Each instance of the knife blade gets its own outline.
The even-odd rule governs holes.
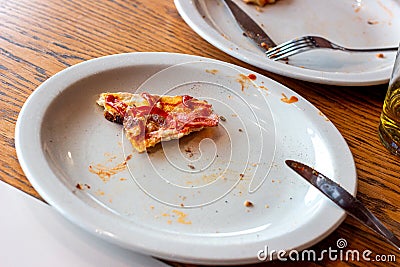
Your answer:
[[[350,215],[383,237],[399,250],[400,250],[400,240],[388,229],[381,223],[379,219],[356,198],[351,195],[351,194],[338,184],[314,169],[302,163],[291,160],[286,160],[285,163],[292,169],[318,189],[326,196]]]
[[[260,26],[246,13],[236,4],[231,0],[224,0],[225,4],[229,9],[246,36],[251,39],[262,49],[268,51],[268,49],[276,46],[275,42],[274,42]]]

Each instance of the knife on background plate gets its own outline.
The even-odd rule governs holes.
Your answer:
[[[251,39],[261,48],[268,51],[268,49],[276,46],[275,42],[271,39],[259,25],[248,15],[236,4],[231,0],[224,0],[224,1],[241,28],[244,32],[245,36]]]
[[[382,236],[399,250],[400,250],[400,240],[377,219],[362,203],[338,184],[312,168],[302,163],[291,160],[286,160],[285,163],[292,169],[327,196],[331,200],[344,210],[350,215]]]

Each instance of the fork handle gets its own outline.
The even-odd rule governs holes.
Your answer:
[[[382,52],[397,51],[398,47],[394,47],[380,48],[368,48],[362,49],[364,48],[358,49],[350,48],[346,48],[336,45],[331,45],[336,49],[338,49],[343,51],[358,52]]]

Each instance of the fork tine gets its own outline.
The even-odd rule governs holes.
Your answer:
[[[309,46],[307,43],[294,43],[289,46],[287,46],[277,50],[275,53],[271,53],[267,56],[270,58],[276,57],[284,53],[287,53],[297,49],[301,49],[301,48]]]
[[[292,44],[295,41],[293,40],[286,42],[276,46],[270,49],[266,52],[265,53],[268,57],[272,54],[273,54],[280,51],[283,48],[288,45]]]
[[[286,48],[286,46],[293,46],[291,45],[296,44],[296,40],[291,40],[286,42],[279,44],[281,45],[278,45],[273,48],[272,48],[266,52],[265,53],[268,57],[280,51],[281,51],[281,50]]]
[[[275,61],[291,56],[295,55],[296,54],[301,53],[312,49],[314,48],[307,45],[297,49],[293,50],[289,52],[283,53],[276,57],[271,57],[269,58]]]
[[[280,51],[281,50],[286,48],[287,46],[290,47],[294,45],[298,42],[302,40],[303,38],[299,39],[295,39],[287,41],[267,51],[266,54],[269,58],[270,55]]]
[[[274,56],[273,55],[281,52],[295,49],[300,46],[305,45],[307,45],[308,44],[303,41],[299,41],[297,42],[293,42],[276,50],[276,52],[267,54],[270,56]]]
[[[305,41],[304,43],[302,40],[302,42],[294,44],[289,47],[286,47],[275,53],[271,54],[268,56],[270,59],[274,59],[281,56],[282,55],[288,55],[289,53],[292,54],[294,54],[290,52],[301,50],[304,48],[312,48],[312,45],[311,45]]]
[[[281,55],[289,53],[293,51],[307,47],[310,47],[310,45],[306,43],[302,43],[300,44],[296,44],[296,46],[289,47],[281,50],[269,56],[271,58],[277,57]]]

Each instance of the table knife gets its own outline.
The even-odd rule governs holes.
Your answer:
[[[271,39],[263,29],[248,15],[236,4],[231,0],[224,0],[224,1],[241,28],[244,32],[245,36],[251,39],[261,48],[265,50],[276,46],[275,42]]]
[[[338,184],[314,169],[302,163],[291,160],[285,160],[286,164],[315,187],[336,204],[343,209],[350,215],[382,236],[400,251],[400,240],[377,219],[360,201],[351,195],[351,194]]]

